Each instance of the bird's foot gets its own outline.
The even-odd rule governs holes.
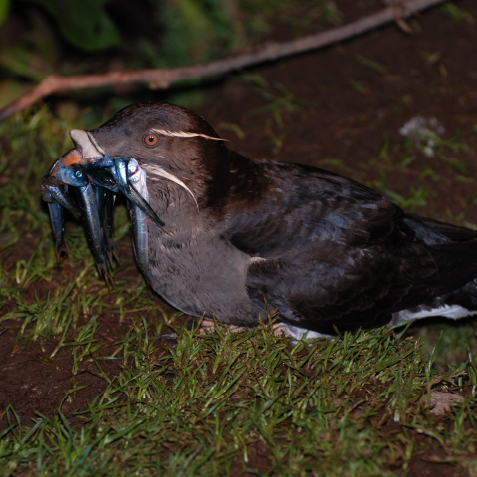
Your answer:
[[[203,335],[214,332],[216,328],[216,322],[207,319],[203,319],[200,327],[199,332],[198,330],[199,335]],[[233,325],[220,324],[221,327],[225,327],[226,333],[241,333],[246,332],[252,330],[250,328]]]
[[[274,335],[278,337],[282,336],[288,338],[290,338],[294,340],[309,339],[323,338],[332,339],[336,338],[335,336],[329,335],[324,334],[298,327],[290,325],[283,323],[277,323],[273,325]]]

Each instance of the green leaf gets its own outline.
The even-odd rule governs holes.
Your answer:
[[[50,73],[47,61],[42,61],[41,57],[30,51],[25,47],[14,45],[7,48],[0,50],[0,66],[19,76],[35,81],[40,81]]]
[[[102,50],[119,45],[120,38],[116,28],[103,7],[108,0],[33,0],[33,3],[39,4],[46,10],[57,20],[60,32],[65,39],[71,44],[77,48],[89,52]]]
[[[32,84],[24,81],[2,80],[0,83],[0,108],[2,108],[32,88]]]
[[[10,3],[10,0],[0,0],[0,26],[5,21],[8,15]]]

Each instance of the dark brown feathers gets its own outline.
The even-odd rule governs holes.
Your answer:
[[[384,325],[398,312],[421,306],[438,307],[450,303],[477,309],[477,294],[473,281],[477,276],[477,232],[408,214],[377,192],[361,184],[327,171],[307,166],[250,159],[228,150],[213,129],[201,117],[182,108],[162,103],[142,103],[125,109],[92,133],[100,148],[111,157],[135,157],[146,172],[151,206],[166,223],[172,234],[168,236],[151,224],[149,236],[152,283],[154,289],[168,301],[187,313],[199,316],[204,312],[226,323],[251,326],[268,313],[262,296],[267,298],[270,308],[278,308],[280,321],[324,333],[333,333],[333,325],[343,330]],[[154,147],[146,148],[141,138],[155,131],[160,141]]]

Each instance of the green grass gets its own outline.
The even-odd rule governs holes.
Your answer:
[[[471,409],[476,399],[471,396],[453,409],[445,421],[437,421],[428,414],[428,399],[432,389],[467,386],[467,372],[474,392],[477,381],[474,363],[465,363],[447,373],[436,373],[432,368],[433,358],[422,353],[421,343],[411,338],[400,342],[392,333],[381,330],[344,337],[341,342],[321,340],[311,345],[303,343],[291,348],[286,339],[273,337],[270,328],[264,325],[249,333],[229,334],[219,328],[216,333],[200,335],[180,329],[177,349],[167,351],[155,345],[158,330],[139,319],[120,343],[114,356],[95,357],[91,349],[97,374],[109,383],[107,389],[84,411],[66,417],[60,410],[52,416],[38,416],[35,426],[23,427],[13,408],[8,409],[9,426],[1,437],[0,456],[5,476],[22,464],[28,466],[38,475],[147,475],[227,475],[233,469],[263,475],[303,475],[317,468],[327,475],[393,475],[391,468],[406,466],[413,451],[445,447],[450,461],[465,463],[477,440],[476,423]],[[117,359],[122,363],[120,376],[109,376],[102,369],[102,360]],[[83,419],[81,426],[69,424],[74,417]],[[398,424],[390,435],[388,421]],[[86,346],[78,341],[75,346],[79,353]],[[413,442],[418,434],[427,436],[418,442]],[[266,456],[257,463],[257,453]]]
[[[317,340],[292,346],[287,339],[273,336],[269,320],[250,333],[228,334],[223,326],[204,334],[176,326],[177,347],[164,346],[157,338],[165,324],[174,328],[174,317],[166,317],[138,274],[114,270],[114,288],[110,291],[98,277],[80,225],[68,221],[66,235],[71,257],[61,271],[56,267],[48,216],[39,196],[38,182],[55,157],[69,148],[68,126],[43,108],[0,125],[5,150],[0,151],[1,252],[0,331],[15,330],[17,354],[34,342],[49,344],[47,359],[52,363],[63,356],[71,356],[71,380],[62,388],[63,398],[58,410],[36,416],[35,422],[22,422],[15,410],[15,401],[3,412],[9,423],[0,435],[0,475],[70,475],[75,476],[128,475],[265,475],[390,476],[403,469],[405,475],[416,455],[446,461],[467,473],[476,473],[477,424],[475,414],[477,380],[475,331],[469,321],[460,326],[443,324],[421,328],[363,331],[352,336],[345,334],[341,340]],[[75,378],[82,373],[92,373],[104,383],[103,389],[86,407],[69,413],[64,408],[86,389]],[[442,417],[432,416],[429,409],[431,394],[436,390],[460,393],[466,398]],[[128,247],[127,213],[119,208],[116,227],[119,247]],[[120,335],[106,340],[101,321],[106,314],[125,329]],[[121,260],[122,267],[131,263]]]
[[[401,207],[410,212],[419,212],[420,207],[428,206],[433,198],[438,195],[434,190],[437,183],[446,180],[453,189],[458,190],[451,181],[458,181],[464,186],[474,184],[475,180],[468,171],[471,158],[475,151],[475,145],[477,137],[477,130],[474,126],[472,130],[448,140],[444,140],[437,136],[433,138],[435,143],[432,149],[432,156],[428,156],[423,149],[423,143],[403,138],[401,142],[391,145],[388,139],[385,140],[378,157],[372,159],[360,166],[368,173],[372,172],[377,179],[371,180],[359,173],[341,168],[342,173],[362,182],[379,191]],[[470,204],[464,204],[460,215],[455,216],[446,211],[444,215],[442,210],[434,212],[435,218],[445,221],[458,222],[465,216],[466,209]],[[409,180],[403,182],[414,184],[399,192],[395,188],[396,176],[404,173],[408,175]],[[450,195],[448,202],[457,198]],[[340,167],[338,163],[329,166]],[[414,166],[413,171],[408,166]],[[469,202],[467,199],[460,202]],[[464,224],[471,227],[473,224]]]
[[[264,135],[268,137],[271,143],[274,147],[273,152],[275,153],[282,148],[288,135],[288,129],[284,122],[284,118],[292,113],[301,113],[307,102],[297,97],[282,84],[277,82],[272,87],[265,79],[259,75],[243,74],[241,78],[242,81],[254,84],[257,88],[257,92],[266,105],[252,109],[248,114],[251,116],[260,115],[266,118],[264,124]],[[308,101],[308,105],[313,104]]]

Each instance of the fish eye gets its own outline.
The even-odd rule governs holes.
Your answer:
[[[158,141],[158,139],[157,135],[153,134],[149,134],[145,136],[143,140],[145,145],[150,147],[156,145]]]
[[[77,178],[79,178],[83,177],[83,172],[80,170],[76,170],[74,174]]]

